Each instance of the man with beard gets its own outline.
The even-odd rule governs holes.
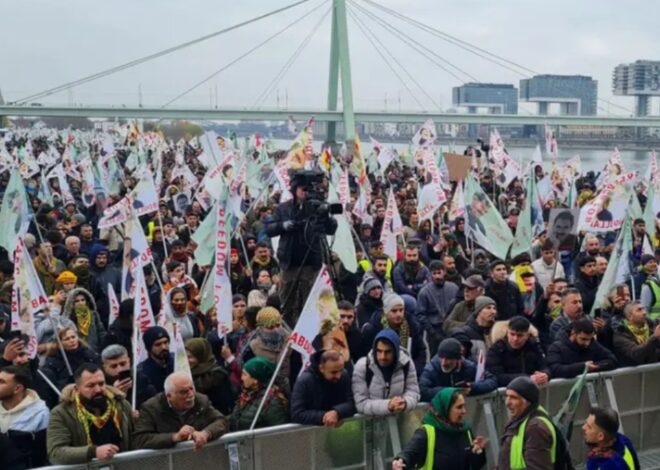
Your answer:
[[[93,227],[89,224],[82,224],[80,227],[80,246],[79,251],[83,253],[88,254],[92,258],[92,250],[98,242],[93,236]]]
[[[430,268],[432,278],[432,282],[425,285],[419,292],[417,306],[416,315],[419,322],[426,333],[427,342],[430,350],[435,352],[444,336],[442,327],[444,320],[449,313],[459,290],[458,286],[451,282],[445,282],[445,268],[441,261],[434,260],[430,264]]]
[[[122,392],[126,397],[132,397],[133,379],[133,375],[131,365],[131,361],[128,352],[124,346],[117,344],[113,344],[106,347],[101,354],[103,371],[106,379],[106,382]],[[157,392],[146,376],[138,370],[137,375],[136,405],[138,409],[143,402],[155,395]]]
[[[638,457],[632,443],[629,438],[618,432],[620,426],[619,417],[615,410],[605,407],[593,407],[582,428],[585,442],[588,447],[586,465],[587,470],[601,469],[606,470],[637,470],[641,468]]]
[[[49,410],[45,403],[31,387],[32,381],[29,371],[17,366],[10,366],[0,369],[0,459],[7,468],[16,469],[28,469],[47,465],[46,450],[46,430],[49,418]]]
[[[477,367],[476,363],[463,357],[463,349],[461,343],[453,338],[446,338],[440,344],[437,353],[424,368],[420,378],[421,401],[430,402],[435,395],[442,389],[446,387],[454,387],[461,388],[463,393],[467,396],[475,396],[491,392],[498,387],[495,378],[486,370],[482,379],[477,381],[476,377]]]
[[[164,391],[146,401],[142,406],[140,416],[136,421],[133,442],[135,448],[146,448],[157,449],[170,448],[180,442],[192,440],[194,451],[202,448],[206,443],[223,435],[228,429],[226,418],[212,406],[208,397],[200,393],[196,393],[190,375],[184,372],[175,372],[167,377],[164,384]]]
[[[452,336],[460,341],[466,349],[464,355],[477,363],[481,350],[485,356],[492,343],[490,332],[495,322],[495,318],[497,314],[497,308],[494,300],[486,296],[481,296],[475,299],[475,313],[471,319],[462,327],[454,330]]]
[[[416,298],[420,291],[427,283],[431,281],[431,275],[429,269],[419,260],[419,250],[414,247],[410,246],[405,249],[404,261],[397,264],[393,271],[392,278],[395,292],[403,297],[409,310],[414,313],[416,307]]]
[[[351,385],[351,378],[344,366],[344,359],[340,352],[320,350],[311,356],[311,364],[300,376],[294,385],[291,401],[291,421],[295,423],[331,427],[340,427],[343,420],[354,415],[356,411]]]
[[[550,326],[550,333],[549,338],[551,342],[556,340],[565,332],[569,329],[571,323],[585,317],[592,321],[599,334],[605,326],[605,321],[602,317],[593,319],[590,315],[584,313],[582,298],[581,294],[579,290],[573,287],[565,289],[562,293],[562,308],[558,318],[555,319]]]
[[[443,262],[445,269],[445,280],[453,283],[459,286],[462,284],[463,278],[457,268],[456,261],[456,257],[449,255],[445,255],[443,258]]]
[[[582,318],[572,323],[570,330],[559,333],[558,337],[548,350],[547,360],[552,378],[572,378],[582,373],[586,367],[591,372],[600,372],[614,369],[617,365],[617,360],[612,352],[608,350],[595,340],[595,330],[590,319]]]
[[[475,299],[480,296],[484,295],[484,282],[482,276],[475,274],[466,278],[463,282],[463,294],[464,300],[457,303],[452,310],[443,323],[443,329],[446,335],[450,335],[452,331],[465,325],[475,312]]]
[[[266,242],[260,242],[256,244],[255,254],[250,264],[254,283],[258,282],[258,278],[260,271],[264,270],[268,271],[273,283],[278,285],[280,268],[276,260],[271,256],[270,247]]]
[[[143,334],[143,338],[146,349],[148,353],[148,358],[138,365],[138,374],[143,373],[157,392],[162,392],[166,377],[174,371],[174,355],[170,353],[170,338],[168,332],[162,327],[158,326],[154,326],[147,329]]]
[[[392,293],[391,280],[388,275],[388,271],[390,271],[392,262],[387,255],[381,253],[378,255],[373,257],[373,263],[371,269],[367,270],[363,276],[362,283],[359,289],[359,293],[364,293],[366,285],[370,280],[374,279],[378,281],[384,294]]]
[[[521,376],[510,382],[505,393],[505,403],[509,416],[509,421],[506,425],[501,440],[501,447],[497,469],[502,470],[510,470],[524,468],[539,470],[551,470],[557,468],[566,468],[566,449],[561,436],[544,409],[539,404],[539,390],[536,384],[528,377]]]
[[[106,460],[111,459],[116,453],[130,450],[130,440],[133,429],[133,424],[130,405],[119,391],[106,385],[103,372],[100,367],[92,364],[82,364],[74,374],[75,385],[69,385],[62,390],[61,403],[52,410],[47,433],[47,446],[50,463],[60,465],[83,464],[93,459]]]
[[[114,291],[117,293],[121,292],[121,273],[119,269],[109,265],[109,251],[105,246],[97,244],[92,247],[90,255],[90,273],[93,280],[93,284],[91,292],[96,300],[98,313],[106,329],[108,325],[109,310],[110,308],[108,298],[108,284],[112,284]]]

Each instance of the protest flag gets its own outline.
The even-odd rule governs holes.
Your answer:
[[[9,254],[12,254],[16,248],[18,242],[18,238],[26,231],[29,224],[27,198],[22,179],[18,170],[14,169],[11,173],[10,179],[4,193],[2,205],[0,212],[0,219],[3,222],[0,231],[0,246],[6,249]]]
[[[573,428],[573,423],[577,409],[579,405],[582,394],[586,381],[586,376],[588,372],[588,368],[585,366],[584,371],[575,383],[571,389],[566,400],[564,402],[555,416],[553,420],[557,428],[563,435],[567,442],[570,442]]]

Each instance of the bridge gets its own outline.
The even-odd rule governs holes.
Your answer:
[[[298,18],[171,99],[159,107],[87,106],[42,106],[38,100],[120,72],[181,50],[305,4],[314,3],[310,0],[300,0],[293,3],[215,32],[63,84],[17,99],[6,105],[0,104],[0,116],[44,116],[106,118],[181,119],[191,120],[286,121],[289,117],[302,121],[313,115],[318,122],[326,122],[328,126],[328,141],[336,141],[337,122],[343,123],[345,141],[350,144],[355,140],[355,122],[396,123],[419,123],[429,118],[440,123],[454,124],[529,125],[643,127],[660,127],[660,117],[647,116],[631,117],[634,112],[602,99],[598,101],[608,104],[608,109],[598,106],[608,116],[575,116],[445,113],[424,109],[428,107],[440,108],[435,100],[391,52],[372,28],[376,26],[409,46],[424,58],[424,63],[432,64],[459,81],[480,83],[477,78],[405,32],[414,29],[421,30],[463,50],[468,54],[510,71],[525,79],[538,72],[467,42],[370,0],[323,0]],[[171,105],[231,67],[316,12],[325,10],[325,13],[262,93],[253,107],[225,108],[173,108]],[[420,107],[418,111],[398,112],[361,111],[354,108],[348,22],[349,17]],[[265,109],[263,103],[290,69],[321,23],[331,13],[331,33],[327,101],[326,109]],[[620,109],[624,114],[609,113],[609,104]],[[406,29],[394,26],[394,19],[405,23]]]

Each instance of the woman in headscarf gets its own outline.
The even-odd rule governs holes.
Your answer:
[[[265,395],[267,386],[271,379],[276,367],[274,363],[262,357],[256,357],[251,359],[244,364],[241,378],[242,386],[241,393],[229,419],[231,431],[236,431],[249,429],[256,414],[258,408]],[[289,403],[286,397],[278,385],[274,383],[269,392],[254,428],[274,426],[287,423]]]
[[[185,341],[185,348],[193,379],[195,390],[208,396],[213,406],[225,415],[230,413],[234,402],[229,379],[228,372],[218,364],[212,352],[210,343],[205,338],[193,338]]]
[[[99,355],[88,347],[83,340],[80,339],[78,333],[74,327],[68,327],[59,330],[58,335],[68,363],[71,369],[71,373],[74,373],[78,367],[85,363],[92,363],[101,366],[101,359]],[[66,363],[62,355],[62,350],[58,347],[51,347],[49,353],[41,369],[45,376],[61,391],[67,385],[73,382],[73,377],[69,373]],[[50,396],[42,397],[51,408],[57,404],[59,398],[48,388]]]
[[[176,323],[181,333],[182,339],[185,341],[194,337],[201,337],[200,333],[201,329],[207,330],[206,325],[201,325],[193,312],[188,310],[188,302],[186,290],[181,287],[175,287],[168,292],[167,299],[171,308],[171,312],[173,319]]]
[[[412,438],[397,458],[392,463],[392,470],[400,470],[406,468],[469,470],[481,469],[486,463],[486,456],[484,452],[486,445],[486,439],[480,436],[474,437],[471,428],[464,420],[467,413],[466,408],[466,399],[459,388],[447,387],[440,390],[433,399],[423,419],[423,426],[416,431]]]
[[[80,338],[84,340],[92,350],[99,353],[104,343],[104,339],[106,335],[106,331],[104,326],[97,311],[96,303],[91,293],[83,288],[77,288],[69,291],[63,310],[63,317],[69,319],[75,324]]]

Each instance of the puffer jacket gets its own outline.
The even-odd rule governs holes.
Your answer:
[[[86,435],[83,425],[78,419],[74,400],[75,394],[75,389],[73,385],[69,385],[62,390],[61,403],[52,410],[47,433],[47,442],[48,456],[51,464],[62,465],[82,464],[90,461],[96,457],[96,446],[87,446]],[[106,386],[116,400],[120,416],[121,438],[120,452],[130,450],[130,440],[133,430],[133,423],[131,407],[129,402],[125,400],[123,393],[112,387]]]
[[[402,397],[406,402],[406,409],[411,410],[417,405],[420,395],[416,372],[413,364],[407,352],[399,347],[399,336],[392,330],[384,329],[375,337],[372,349],[368,355],[360,359],[355,366],[352,379],[352,388],[357,410],[360,414],[381,416],[389,414],[388,404],[391,398]],[[380,341],[387,341],[394,349],[394,362],[391,377],[388,381],[375,359],[375,344]],[[369,384],[368,376],[372,376]]]
[[[519,376],[523,375],[528,376],[536,372],[544,372],[549,374],[544,354],[541,345],[536,336],[536,328],[521,349],[512,349],[506,339],[506,327],[509,322],[497,322],[494,326],[491,335],[495,342],[488,351],[486,358],[486,369],[497,378],[498,386],[504,387],[508,385],[510,381]],[[500,339],[495,339],[499,336],[504,336]]]
[[[420,378],[421,400],[425,402],[430,402],[433,398],[442,388],[449,387],[456,387],[460,388],[462,384],[470,384],[470,392],[469,396],[475,396],[489,393],[497,388],[497,382],[494,376],[486,370],[483,378],[480,382],[475,382],[477,370],[476,363],[468,359],[463,359],[460,367],[446,373],[442,370],[439,356],[435,355],[425,367]]]
[[[70,320],[76,325],[80,338],[86,341],[89,347],[93,350],[100,353],[103,345],[106,332],[98,312],[96,303],[94,298],[90,292],[83,288],[74,288],[68,294],[62,312],[62,317]],[[74,301],[76,296],[82,294],[87,298],[88,305],[92,311],[92,319],[87,336],[83,335],[77,322],[74,310]]]
[[[585,366],[585,362],[592,361],[599,366],[599,372],[615,369],[617,365],[617,360],[613,353],[596,341],[593,341],[588,348],[581,348],[569,340],[569,332],[567,332],[557,340],[549,347],[547,359],[552,377],[555,378],[573,378],[583,372]]]

